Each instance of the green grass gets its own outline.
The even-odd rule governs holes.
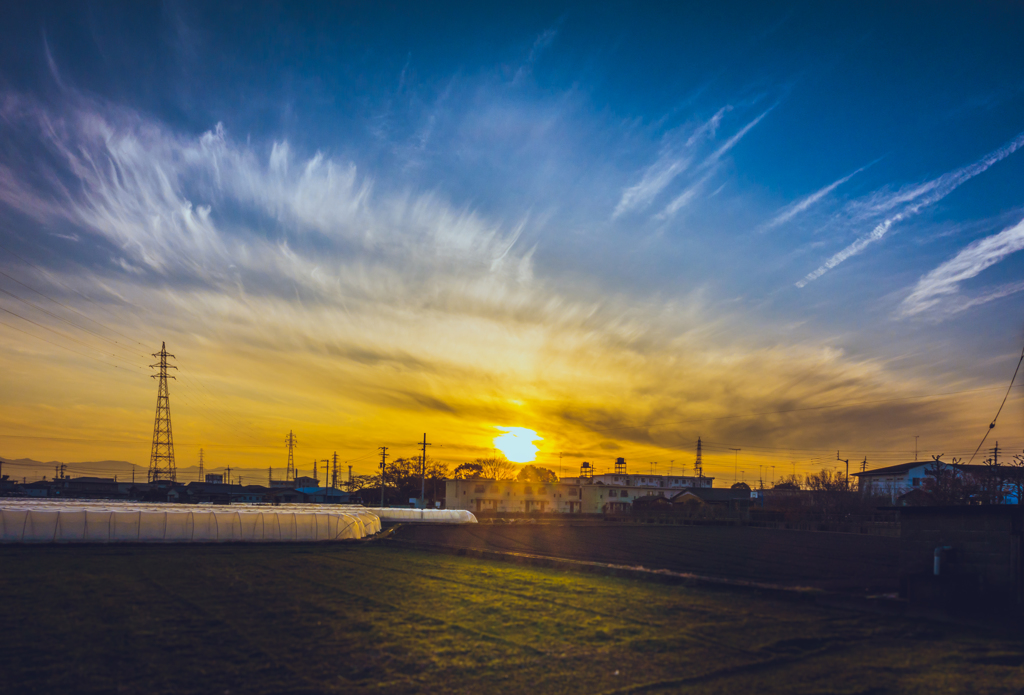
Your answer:
[[[361,544],[257,546],[0,547],[0,615],[0,692],[250,693],[377,692],[602,692],[609,691],[715,693],[1021,692],[1024,687],[1024,643],[967,629],[845,612],[736,592],[689,588],[531,568]]]

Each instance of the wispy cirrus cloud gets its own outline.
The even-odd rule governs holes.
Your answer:
[[[110,259],[84,269],[72,262],[66,278],[88,294],[127,297],[180,355],[202,355],[211,375],[246,418],[263,423],[268,431],[287,430],[280,413],[305,420],[306,429],[327,434],[343,431],[371,447],[391,436],[411,414],[466,448],[488,441],[483,423],[515,423],[542,432],[551,445],[582,450],[613,438],[626,445],[681,446],[698,432],[631,430],[615,436],[592,432],[605,422],[638,423],[713,416],[920,388],[891,377],[882,361],[849,359],[832,347],[812,344],[765,347],[745,342],[746,322],[707,308],[699,294],[657,298],[571,291],[534,274],[528,217],[509,224],[453,205],[437,193],[392,193],[354,165],[319,153],[302,156],[283,140],[256,147],[237,140],[222,126],[199,136],[177,133],[165,125],[108,105],[84,102],[67,111],[51,111],[24,102],[5,127],[38,156],[3,162],[13,168],[0,189],[0,202],[41,223],[60,220],[81,239],[74,251],[101,249]],[[758,437],[832,441],[832,426],[812,423],[806,428],[760,419]],[[218,436],[216,428],[181,408],[181,430]],[[127,334],[137,318],[103,318]],[[722,437],[751,433],[747,428],[714,430]]]
[[[709,156],[702,164],[703,168],[715,165],[721,158],[731,150],[779,104],[774,104],[745,125],[742,129],[732,136]]]
[[[733,109],[727,105],[718,110],[711,118],[694,128],[680,146],[674,136],[670,136],[665,143],[657,160],[645,169],[639,182],[625,189],[612,215],[613,220],[626,213],[644,209],[681,174],[688,169],[696,156],[696,148],[706,140],[714,138],[726,113]]]
[[[816,269],[794,284],[800,289],[819,278],[849,258],[860,253],[869,246],[885,237],[894,225],[917,214],[925,208],[941,200],[971,179],[983,173],[995,164],[1010,156],[1024,145],[1024,133],[1020,133],[1012,140],[977,161],[921,184],[905,187],[894,193],[876,193],[864,201],[860,201],[851,207],[859,212],[862,218],[867,218],[873,213],[887,213],[892,210],[900,210],[877,223],[870,233],[858,239],[832,256]]]
[[[1024,290],[1024,282],[1010,283],[990,289],[981,295],[973,298],[964,298],[959,295],[960,284],[974,277],[1012,254],[1024,249],[1024,219],[1017,224],[999,233],[974,242],[962,250],[954,257],[939,266],[920,279],[912,291],[901,303],[897,313],[898,317],[911,317],[936,308],[945,301],[949,313],[954,313],[1016,293]]]
[[[833,191],[872,165],[872,162],[823,187],[811,194],[782,208],[775,217],[762,227],[760,231],[768,231],[786,223],[802,213],[827,196]]]
[[[704,185],[717,171],[721,159],[731,150],[759,123],[775,108],[777,104],[770,107],[753,119],[705,158],[699,165],[697,170],[705,172],[697,180],[692,182],[679,194],[674,197],[654,218],[660,220],[667,220],[692,203],[703,189]]]

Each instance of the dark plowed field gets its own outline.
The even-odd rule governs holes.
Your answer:
[[[397,539],[465,548],[518,552],[581,560],[628,565],[795,586],[811,586],[834,590],[864,591],[887,591],[897,589],[899,539],[879,536],[780,530],[747,527],[618,525],[518,524],[481,524],[468,526],[403,526],[396,530]]]

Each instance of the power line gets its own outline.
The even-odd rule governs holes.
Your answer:
[[[19,260],[35,269],[44,275],[51,281],[80,296],[95,305],[95,301],[86,295],[75,289],[70,287],[54,277],[47,271],[16,253],[8,248],[0,244],[0,249],[5,251]],[[92,318],[85,317],[110,331],[119,335],[129,340],[136,342],[140,345],[145,344],[106,326]],[[50,298],[53,301],[57,301]]]
[[[123,349],[125,348],[119,342],[101,335],[90,330],[33,303],[8,290],[0,288],[0,291],[29,306],[38,310],[49,316],[86,332],[102,340],[106,341]],[[48,299],[65,308],[70,308],[57,301],[18,281],[0,270],[0,274],[9,278]],[[146,357],[141,353],[136,352],[135,355],[141,357]],[[77,310],[75,313],[81,315]]]
[[[984,436],[968,462],[968,466],[972,462],[983,445],[989,434],[996,426],[996,422],[1007,400],[1014,383],[1022,362],[1024,362],[1024,348],[1022,348],[1021,356],[1016,366],[1005,395],[994,418],[992,420]]]
[[[0,322],[1,325],[46,343],[98,362],[112,368],[125,370],[121,366],[110,363],[93,356],[35,335],[29,332],[11,325],[4,322]],[[5,309],[3,310],[31,323],[33,322]],[[40,327],[45,328],[46,327],[35,324]]]

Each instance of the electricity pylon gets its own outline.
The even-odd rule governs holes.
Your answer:
[[[331,487],[337,489],[338,477],[338,459],[337,452],[334,452],[333,457],[333,462],[331,472]]]
[[[294,461],[294,449],[297,445],[297,439],[291,430],[286,438],[286,443],[288,447],[288,459],[285,480],[294,480],[296,476]]]
[[[168,358],[175,358],[167,353],[165,343],[162,343],[161,352],[152,354],[159,359],[159,363],[149,366],[160,370],[151,377],[159,379],[158,394],[149,469],[149,482],[161,479],[176,481],[176,472],[170,414],[169,395],[167,380],[176,378],[168,375],[168,369],[177,369],[177,367],[168,363]]]

